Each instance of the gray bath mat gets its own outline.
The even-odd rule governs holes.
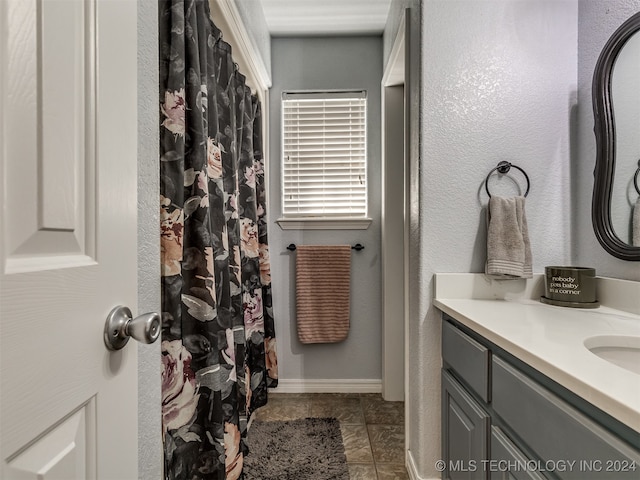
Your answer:
[[[348,468],[339,423],[335,418],[307,418],[293,421],[257,421],[252,424],[247,437],[250,452],[244,459],[244,472],[246,480],[349,480]]]

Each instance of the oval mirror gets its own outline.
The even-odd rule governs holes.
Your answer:
[[[640,261],[640,239],[633,239],[634,213],[640,223],[640,212],[635,211],[638,195],[634,185],[634,177],[640,158],[640,58],[640,12],[629,19],[616,30],[603,48],[595,68],[592,88],[596,143],[597,151],[592,204],[592,219],[595,232],[600,244],[612,255],[625,260]]]

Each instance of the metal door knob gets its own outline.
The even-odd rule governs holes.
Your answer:
[[[132,318],[132,314],[129,308],[124,306],[117,306],[109,314],[105,323],[104,336],[104,340],[106,347],[110,350],[118,350],[123,348],[132,337],[142,343],[151,344],[160,336],[160,315],[154,312],[145,314]]]

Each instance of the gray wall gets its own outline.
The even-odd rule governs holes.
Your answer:
[[[411,247],[418,255],[419,265],[411,274],[412,282],[409,339],[410,377],[408,399],[409,451],[416,471],[422,478],[439,478],[433,463],[440,457],[440,313],[431,306],[433,274],[437,272],[483,272],[486,255],[485,195],[482,181],[499,160],[511,161],[525,169],[531,179],[531,191],[527,201],[527,212],[535,273],[542,271],[545,265],[569,262],[572,256],[571,233],[571,183],[574,152],[571,147],[577,98],[577,1],[497,0],[493,2],[426,0],[422,2],[420,133],[419,185],[412,190],[419,196],[410,211]],[[513,183],[503,181],[491,188],[495,194],[514,194]]]
[[[577,245],[576,263],[595,267],[599,275],[632,280],[640,280],[640,269],[638,263],[620,260],[607,253],[599,244],[593,232],[591,220],[591,197],[593,185],[593,172],[596,158],[595,147],[595,137],[593,133],[593,111],[591,105],[591,85],[595,64],[604,45],[612,33],[629,17],[640,11],[640,0],[580,0],[579,7],[578,95],[580,107],[578,114],[578,156],[579,162],[575,167],[575,182],[576,186],[575,209],[576,214],[573,228],[574,240]]]
[[[380,85],[382,74],[382,37],[272,38],[273,87],[270,92],[270,156],[268,168],[270,209],[269,236],[274,308],[278,346],[280,380],[299,380],[330,379],[337,380],[354,379],[381,380],[380,247],[380,172],[381,166],[380,127]],[[369,211],[373,221],[367,230],[282,230],[275,222],[282,214],[281,185],[281,95],[284,90],[366,89],[368,93],[368,163]],[[352,255],[351,325],[349,335],[344,342],[333,344],[303,345],[297,339],[295,319],[295,285],[294,280],[295,254],[286,250],[287,244],[353,244],[359,242],[365,245],[365,249]]]
[[[138,0],[138,260],[138,313],[160,310],[160,260],[159,215],[158,84],[158,20],[157,1]],[[162,478],[161,394],[160,341],[150,345],[138,345],[138,429],[139,479],[156,480]]]

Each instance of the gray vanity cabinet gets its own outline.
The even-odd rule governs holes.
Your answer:
[[[489,415],[465,390],[450,374],[443,370],[442,375],[442,418],[443,440],[442,448],[445,461],[445,469],[442,477],[453,480],[462,479],[468,480],[475,479],[487,479],[481,463],[487,458],[488,448]]]
[[[609,480],[640,479],[640,435],[605,414],[469,329],[460,325],[445,315],[442,337],[442,454],[444,479],[529,480],[557,479],[564,480]]]
[[[627,479],[640,479],[640,453],[549,390],[527,376],[498,355],[494,355],[492,363],[492,383],[493,397],[492,410],[544,461],[552,461],[561,471],[555,472],[559,478],[570,480],[599,480],[604,478]]]
[[[489,446],[490,417],[483,405],[488,402],[490,393],[489,386],[490,350],[449,323],[445,322],[443,326],[442,341],[442,353],[444,365],[442,372],[442,458],[444,465],[443,478],[452,480],[463,479],[467,480],[488,479],[488,475],[484,465],[488,458]]]

